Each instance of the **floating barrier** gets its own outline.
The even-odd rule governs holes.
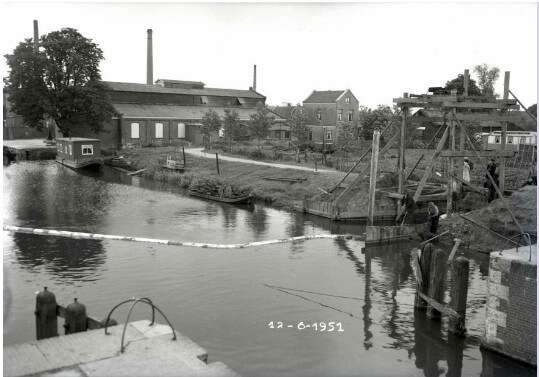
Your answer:
[[[4,225],[3,230],[16,233],[23,233],[39,235],[63,237],[76,239],[111,240],[136,242],[180,246],[185,246],[199,248],[224,249],[238,249],[284,243],[320,239],[352,239],[361,240],[360,236],[325,234],[321,234],[286,238],[237,244],[215,244],[209,243],[187,242],[182,241],[135,237],[88,233],[43,229],[20,227]]]

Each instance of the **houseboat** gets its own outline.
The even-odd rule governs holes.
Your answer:
[[[103,159],[101,155],[101,140],[95,139],[75,137],[69,138],[60,138],[56,139],[57,151],[56,161],[62,164],[75,169],[84,168],[99,168],[103,163]]]

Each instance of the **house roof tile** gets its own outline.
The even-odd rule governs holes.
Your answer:
[[[306,103],[333,103],[346,91],[344,90],[339,90],[335,91],[313,91],[309,97],[302,102]]]

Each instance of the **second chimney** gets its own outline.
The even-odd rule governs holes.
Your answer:
[[[153,85],[153,56],[152,35],[152,29],[147,29],[147,84],[151,85],[152,83]]]
[[[34,53],[37,53],[39,50],[39,37],[38,26],[38,22],[37,20],[33,20],[34,34],[34,38],[33,43],[34,45],[33,50],[34,48]]]
[[[257,92],[256,91],[256,80],[257,78],[256,65],[254,65],[253,82],[253,91]]]

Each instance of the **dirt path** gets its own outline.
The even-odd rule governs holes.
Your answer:
[[[244,163],[273,167],[283,169],[293,169],[297,170],[314,172],[315,171],[312,167],[308,167],[293,165],[273,163],[266,162],[246,159],[234,157],[220,155],[218,160],[223,160]],[[215,159],[215,153],[208,153],[203,151],[203,148],[187,148],[185,152],[198,157],[210,158]],[[329,173],[339,173],[334,170],[322,169],[317,169],[318,172]]]

